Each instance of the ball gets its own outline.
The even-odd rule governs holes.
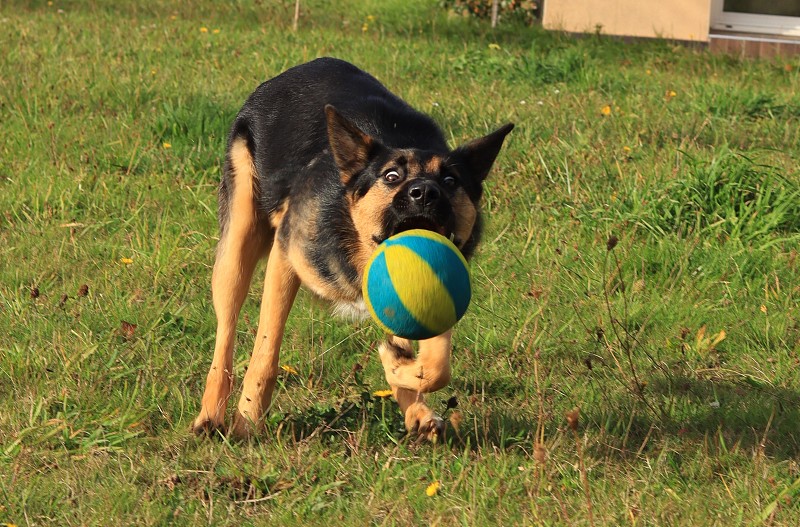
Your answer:
[[[378,325],[387,332],[400,337],[415,340],[426,339],[442,334],[452,327],[466,312],[471,296],[470,278],[467,263],[462,254],[450,240],[434,232],[421,229],[414,229],[394,235],[380,244],[368,262],[363,277],[362,290],[367,308]]]

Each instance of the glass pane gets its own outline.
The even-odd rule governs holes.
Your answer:
[[[800,17],[800,1],[796,0],[724,0],[723,12],[733,12],[755,14]]]

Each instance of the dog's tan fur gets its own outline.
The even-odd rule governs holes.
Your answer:
[[[397,233],[422,227],[452,239],[465,258],[469,258],[480,240],[481,224],[478,208],[485,180],[513,123],[508,123],[493,132],[451,150],[443,133],[432,119],[406,104],[370,75],[339,59],[321,58],[290,69],[258,86],[242,107],[231,127],[219,196],[220,237],[212,277],[212,296],[218,324],[214,352],[199,413],[192,425],[196,433],[224,431],[226,408],[234,384],[233,359],[236,325],[258,261],[268,256],[257,333],[229,436],[245,438],[261,430],[270,405],[279,369],[279,351],[289,313],[301,283],[341,313],[367,314],[361,286],[366,264],[379,244]],[[380,360],[409,430],[431,438],[443,432],[443,421],[424,403],[424,394],[443,388],[450,380],[451,330],[419,343],[415,353],[413,341],[390,336],[380,347]]]
[[[194,432],[201,432],[224,428],[225,411],[234,381],[232,366],[236,323],[258,261],[268,255],[258,328],[252,355],[243,383],[243,388],[229,436],[245,439],[263,428],[263,419],[270,405],[277,377],[279,351],[287,318],[303,277],[314,289],[313,273],[304,272],[306,264],[301,252],[282,246],[275,236],[285,218],[285,208],[274,212],[267,222],[259,220],[256,209],[256,175],[252,159],[244,141],[237,141],[231,148],[230,159],[234,175],[229,222],[220,239],[212,277],[212,294],[218,325],[214,356],[208,376],[200,413],[193,423]],[[419,353],[415,359],[412,341],[392,336],[380,346],[380,356],[387,380],[404,415],[407,428],[428,437],[439,435],[443,430],[443,422],[424,402],[423,394],[437,390],[449,383],[451,335],[450,330],[442,335],[419,342]],[[370,233],[369,220],[362,224]],[[385,204],[386,197],[375,200]],[[323,296],[325,291],[316,291]]]

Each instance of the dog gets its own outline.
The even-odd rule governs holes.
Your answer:
[[[301,285],[344,312],[367,314],[361,286],[364,267],[377,246],[391,235],[416,227],[447,235],[468,259],[479,240],[482,225],[478,207],[484,182],[513,124],[506,124],[492,133],[451,150],[436,123],[401,100],[370,75],[345,61],[322,57],[290,69],[260,85],[247,100],[234,121],[228,137],[226,157],[218,197],[220,234],[212,276],[212,294],[217,323],[214,353],[199,413],[192,426],[196,434],[227,433],[229,437],[245,439],[259,433],[270,405],[279,367],[279,350],[290,309]],[[408,430],[429,438],[443,434],[444,421],[424,404],[423,394],[440,389],[450,381],[451,331],[419,342],[417,354],[411,341],[390,335],[379,347],[380,359]],[[267,265],[255,344],[231,427],[225,428],[225,411],[233,386],[233,351],[237,321],[258,260],[267,257]]]

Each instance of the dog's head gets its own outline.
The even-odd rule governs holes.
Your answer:
[[[433,231],[448,237],[467,257],[472,253],[479,234],[478,204],[483,192],[483,182],[487,176],[507,134],[513,129],[514,124],[508,124],[491,133],[448,152],[389,148],[364,132],[330,106],[326,110],[329,144],[342,181],[347,190],[354,225],[363,250],[370,254],[380,242],[399,232],[419,228]]]

